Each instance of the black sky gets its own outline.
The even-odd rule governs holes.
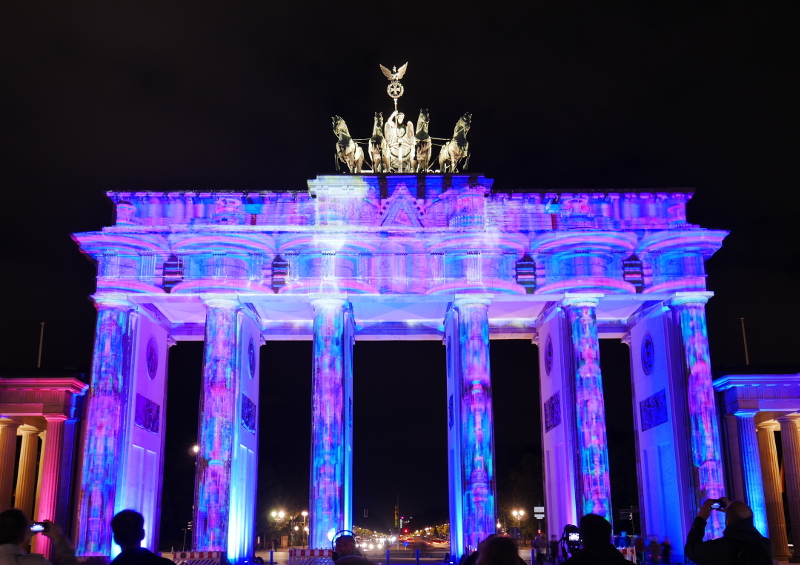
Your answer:
[[[94,328],[93,266],[80,255],[69,233],[98,230],[113,218],[105,190],[303,190],[306,179],[333,172],[332,114],[343,115],[356,138],[369,135],[373,113],[392,109],[378,65],[410,63],[400,108],[413,117],[421,106],[430,109],[432,135],[445,136],[463,112],[473,112],[470,169],[494,178],[496,188],[646,188],[695,187],[688,220],[709,228],[732,230],[722,249],[707,263],[708,285],[717,295],[707,306],[712,356],[715,365],[741,364],[743,357],[739,318],[746,317],[752,363],[797,363],[800,280],[797,215],[800,208],[797,27],[799,6],[796,2],[489,2],[450,3],[223,2],[5,3],[0,7],[0,186],[3,196],[1,366],[35,367],[40,321],[47,322],[44,365],[52,368],[89,366]],[[444,356],[441,344],[358,344],[356,351],[356,393],[364,426],[357,429],[358,458],[356,472],[355,506],[382,517],[399,493],[416,514],[444,504],[442,411]],[[263,347],[262,440],[262,505],[294,496],[308,462],[310,347],[302,343]],[[509,469],[537,443],[538,426],[534,345],[493,343],[496,398],[506,403],[497,418],[497,458]],[[200,372],[198,344],[181,344],[171,350],[172,385],[192,404],[190,380]],[[193,442],[194,424],[183,423],[186,432],[167,434],[176,451]],[[191,421],[170,399],[171,430],[182,429],[176,418]],[[164,513],[183,521],[177,506]],[[606,379],[628,369],[610,367]],[[182,476],[176,459],[170,471]]]

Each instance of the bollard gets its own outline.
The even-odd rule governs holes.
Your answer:
[[[390,565],[390,550],[388,547],[386,550],[386,564],[384,565]]]
[[[270,550],[270,552],[269,565],[274,565],[275,563],[273,559],[273,550]]]
[[[418,547],[415,551],[416,555],[416,565],[420,565],[420,550]]]

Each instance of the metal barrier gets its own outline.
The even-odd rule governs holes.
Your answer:
[[[222,561],[222,552],[218,551],[186,551],[182,552],[172,552],[172,560],[178,565],[219,565]]]
[[[333,563],[332,555],[333,549],[295,549],[289,549],[289,565],[329,565]]]

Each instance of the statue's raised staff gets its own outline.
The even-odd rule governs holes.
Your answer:
[[[463,169],[466,170],[469,159],[469,144],[466,137],[471,125],[471,114],[465,113],[458,121],[454,129],[453,137],[443,145],[439,155],[440,172],[445,173],[459,173],[459,162],[464,161]]]
[[[340,171],[339,161],[346,164],[351,174],[360,174],[364,158],[364,153],[362,149],[353,139],[350,135],[345,121],[339,116],[333,116],[333,132],[338,138],[336,146],[336,170]]]
[[[384,122],[382,112],[376,112],[374,118],[374,123],[372,136],[369,141],[369,154],[374,173],[386,173],[390,172],[390,164],[388,154],[388,145],[384,136]]]
[[[417,124],[416,133],[415,168],[415,172],[420,173],[430,172],[429,167],[432,145],[432,140],[428,132],[429,122],[429,111],[421,108]]]

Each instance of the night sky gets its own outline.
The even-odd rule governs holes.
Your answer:
[[[527,2],[449,3],[152,2],[4,3],[0,8],[0,186],[3,196],[1,367],[35,368],[40,322],[47,322],[42,365],[52,369],[90,366],[95,313],[88,296],[94,291],[94,267],[79,252],[69,233],[98,230],[113,220],[106,190],[299,190],[314,176],[334,172],[331,115],[342,115],[356,138],[369,136],[375,111],[392,112],[379,66],[409,63],[399,107],[414,121],[421,106],[430,110],[432,136],[445,137],[463,112],[473,113],[470,170],[494,179],[496,189],[654,188],[695,187],[687,215],[692,223],[733,232],[707,266],[709,289],[717,293],[707,306],[712,359],[717,367],[744,363],[739,317],[745,317],[752,364],[799,363],[800,307],[798,88],[797,2]],[[355,514],[370,513],[364,525],[389,525],[397,495],[403,514],[433,520],[446,506],[444,347],[439,342],[359,343],[355,350],[356,437]],[[309,454],[311,343],[269,343],[262,350],[260,520],[271,508],[306,509]],[[540,470],[536,346],[522,341],[492,343],[499,491],[501,507],[532,503]],[[195,441],[202,343],[182,343],[171,349],[164,539],[180,538],[179,528],[190,518],[193,460],[187,451]],[[606,394],[616,507],[637,502],[631,485],[630,396]],[[601,353],[606,386],[629,383],[625,345],[604,341]]]

